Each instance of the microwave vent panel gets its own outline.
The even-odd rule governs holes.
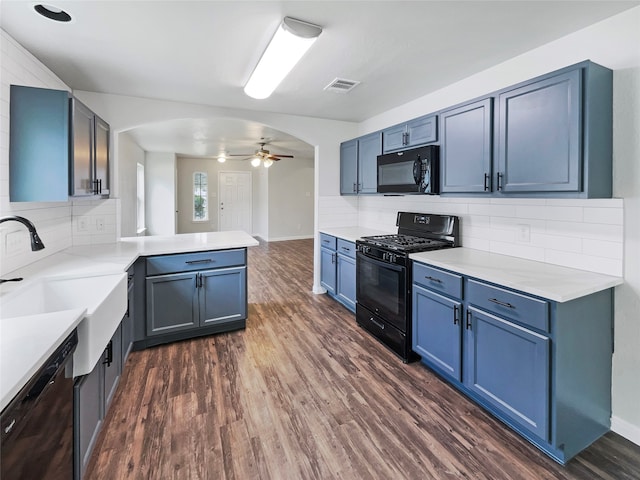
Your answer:
[[[352,80],[336,78],[328,84],[323,90],[328,91],[339,93],[347,93],[357,86],[361,82]]]

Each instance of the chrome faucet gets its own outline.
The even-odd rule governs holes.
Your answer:
[[[15,221],[20,223],[24,225],[28,230],[30,235],[31,245],[31,250],[36,251],[44,249],[45,247],[37,232],[35,227],[33,223],[27,219],[23,217],[19,216],[7,216],[0,218],[0,224],[9,221]],[[21,281],[23,278],[15,278],[11,279],[0,279],[0,283],[11,281]]]

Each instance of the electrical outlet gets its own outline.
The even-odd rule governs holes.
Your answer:
[[[100,217],[98,218],[96,218],[95,222],[97,231],[103,231],[104,229],[104,218]]]
[[[530,241],[530,225],[528,224],[517,224],[516,227],[517,231],[516,232],[516,241],[522,243],[529,243]]]
[[[80,232],[84,232],[88,231],[88,222],[86,218],[82,217],[77,219],[77,230]]]
[[[24,233],[19,231],[9,232],[5,235],[5,253],[8,255],[13,255],[21,252],[26,250],[26,237]]]

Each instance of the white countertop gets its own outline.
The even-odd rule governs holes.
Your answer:
[[[25,277],[24,282],[8,282],[0,285],[0,318],[2,298],[40,279],[58,276],[90,276],[125,272],[140,256],[241,248],[258,245],[258,241],[243,231],[232,231],[162,236],[125,238],[111,244],[72,247],[14,271],[5,274],[2,278]],[[80,325],[86,310],[66,310],[53,313],[0,319],[0,404],[3,409],[22,387],[75,327]]]
[[[565,302],[622,284],[624,278],[611,276],[498,254],[463,247],[410,254],[410,259],[490,282],[558,302]]]
[[[324,233],[339,238],[349,241],[354,242],[358,239],[365,236],[384,235],[397,233],[397,231],[384,231],[362,227],[356,227],[328,227],[319,229],[320,233]]]
[[[58,312],[51,314],[36,315],[2,319],[1,327],[0,370],[0,410],[4,409],[21,389],[37,371],[61,343],[83,319],[86,310],[76,309]]]

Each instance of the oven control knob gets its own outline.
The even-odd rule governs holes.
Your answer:
[[[389,262],[395,263],[397,259],[397,256],[394,254],[389,254],[388,259]]]
[[[364,253],[370,253],[371,249],[372,248],[368,246],[364,246],[363,249]]]

